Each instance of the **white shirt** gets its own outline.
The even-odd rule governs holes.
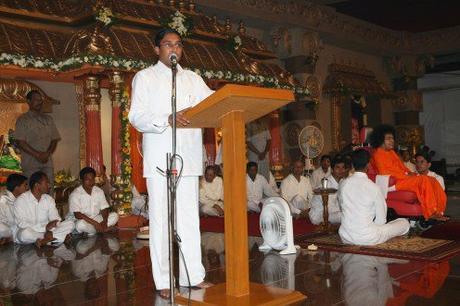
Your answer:
[[[302,175],[300,177],[300,181],[297,180],[293,174],[290,174],[282,181],[280,189],[281,189],[281,195],[284,199],[290,203],[296,196],[300,196],[302,198],[308,203],[308,207],[304,207],[306,209],[310,207],[310,202],[313,197],[313,190],[311,186],[309,178]],[[299,212],[293,212],[296,213],[301,213]]]
[[[404,166],[410,170],[411,172],[416,173],[416,169],[415,164],[414,164],[410,161],[406,161],[408,162],[403,162]]]
[[[46,225],[53,220],[62,221],[56,208],[55,200],[49,194],[43,194],[39,202],[35,197],[30,190],[18,196],[14,204],[14,214],[18,228],[23,229],[30,228],[37,232],[46,232]]]
[[[310,219],[317,219],[319,215],[321,219],[323,215],[323,203],[321,195],[313,195],[311,202],[311,208],[309,212]],[[338,192],[328,195],[328,211],[329,215],[336,213],[341,212],[341,210],[337,197]],[[339,184],[332,175],[327,177],[328,181],[328,188],[333,188],[339,190]]]
[[[432,171],[428,171],[427,175],[433,177],[438,181],[441,186],[443,190],[445,190],[445,186],[443,177]]]
[[[211,183],[207,182],[204,177],[201,179],[200,186],[200,196],[199,194],[201,204],[205,204],[214,205],[219,201],[223,201],[224,199],[223,181],[221,177],[216,176]]]
[[[92,189],[91,195],[84,190],[83,186],[79,186],[70,194],[69,199],[69,215],[74,216],[74,212],[79,212],[91,218],[95,218],[103,210],[109,207],[109,205],[107,201],[103,190],[95,185]]]
[[[324,172],[321,166],[320,167],[314,170],[311,177],[311,185],[313,189],[315,189],[321,187],[321,179],[327,177],[331,175],[331,167],[328,168],[327,172]]]
[[[9,190],[4,190],[6,191],[3,191],[0,197],[0,223],[2,223],[9,226],[10,227],[14,227],[15,225],[14,214],[14,205],[13,205],[16,198],[15,197]]]
[[[369,179],[365,173],[357,171],[350,177],[342,181],[338,194],[339,201],[342,212],[342,216],[341,225],[339,229],[339,234],[344,242],[351,242],[355,244],[365,244],[363,245],[374,244],[379,239],[378,226],[386,223],[387,205],[379,187]]]
[[[248,125],[248,137],[247,141],[252,143],[256,149],[260,152],[264,152],[267,142],[272,139],[269,131],[267,127],[257,121]],[[258,162],[260,161],[258,155],[251,150],[248,149],[248,161]],[[267,153],[266,157],[269,155]]]
[[[156,167],[166,170],[166,153],[171,152],[171,139],[172,129],[168,122],[168,118],[171,113],[171,69],[159,61],[154,65],[137,72],[132,83],[132,102],[129,114],[130,123],[139,131],[143,133],[143,147],[144,177],[152,177],[157,171]],[[177,142],[176,151],[183,159],[183,175],[190,176],[198,176],[202,174],[203,169],[202,134],[201,129],[182,129],[177,129]],[[194,106],[213,93],[204,82],[202,78],[192,71],[182,69],[178,64],[177,69],[177,111]]]
[[[247,197],[247,201],[253,203],[257,205],[262,201],[264,194],[269,197],[278,196],[278,195],[272,188],[268,183],[266,179],[261,174],[257,174],[254,181],[246,174]]]

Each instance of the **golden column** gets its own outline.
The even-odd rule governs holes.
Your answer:
[[[103,171],[103,159],[102,148],[100,104],[101,96],[99,84],[99,77],[94,75],[88,75],[84,77],[84,90],[83,94],[86,120],[86,165],[95,169],[98,177],[100,177]]]
[[[109,74],[110,87],[109,92],[112,104],[112,120],[111,124],[112,128],[111,139],[111,174],[115,177],[120,176],[121,172],[121,142],[120,133],[121,129],[120,114],[120,106],[123,94],[124,86],[124,78],[120,71],[114,71]]]

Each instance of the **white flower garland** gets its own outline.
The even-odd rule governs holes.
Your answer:
[[[106,26],[110,25],[113,21],[113,18],[114,16],[110,8],[106,7],[101,7],[98,11],[96,16],[95,17],[96,20],[101,22]]]
[[[79,68],[85,64],[110,68],[117,68],[127,70],[127,71],[143,69],[153,64],[145,61],[129,59],[111,56],[97,55],[86,55],[71,57],[65,60],[57,62],[46,58],[15,54],[0,53],[0,65],[13,65],[25,68],[31,68],[46,69],[61,72]],[[288,89],[293,90],[296,94],[309,96],[310,94],[307,88],[301,87],[296,87],[281,84],[277,78],[259,75],[236,73],[229,71],[218,71],[203,69],[193,69],[185,68],[193,71],[205,79],[223,80],[235,83],[243,83],[260,85],[264,87]]]

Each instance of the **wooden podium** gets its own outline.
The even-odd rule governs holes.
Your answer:
[[[177,295],[177,303],[187,305],[233,305],[285,305],[304,300],[305,296],[298,292],[249,282],[249,267],[247,215],[246,172],[246,148],[245,123],[249,122],[265,115],[295,100],[293,92],[288,90],[271,89],[230,84],[225,86],[187,112],[186,117],[191,121],[191,125],[186,127],[207,128],[222,127],[223,139],[225,233],[226,271],[226,283],[216,285],[209,288],[194,291],[190,302],[188,294]]]

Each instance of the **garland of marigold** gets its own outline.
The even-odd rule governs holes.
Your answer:
[[[128,117],[129,105],[129,93],[126,91],[124,91],[121,101],[120,106],[120,113],[121,131],[120,135],[121,139],[121,180],[122,202],[122,208],[124,212],[129,213],[131,209],[132,192],[131,187],[131,177],[132,171],[131,158],[130,137],[129,128],[130,126]]]

